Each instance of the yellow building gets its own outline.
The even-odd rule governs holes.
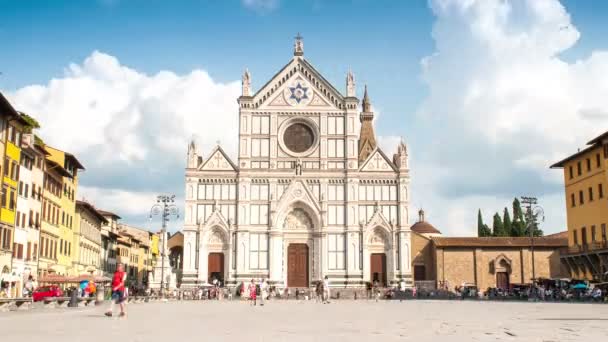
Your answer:
[[[59,225],[60,224],[61,206],[63,194],[62,190],[63,188],[62,181],[64,177],[68,177],[71,175],[61,165],[51,160],[45,159],[45,172],[43,188],[42,213],[42,219],[40,239],[40,251],[38,272],[40,277],[49,273],[55,273],[63,275],[67,275],[68,265],[63,264],[59,264],[58,260],[61,232]]]
[[[0,154],[2,162],[0,169],[1,202],[0,209],[0,275],[3,281],[14,282],[13,276],[11,270],[14,237],[15,215],[17,201],[17,197],[21,151],[21,138],[24,127],[28,126],[28,122],[13,108],[4,96],[0,92]]]
[[[74,227],[76,211],[76,197],[78,185],[78,170],[84,170],[83,166],[74,155],[49,146],[45,149],[51,154],[46,158],[62,166],[69,175],[62,177],[62,195],[60,199],[59,228],[59,237],[58,264],[66,269],[67,275],[77,275],[74,267],[74,262],[79,261],[73,257],[75,246],[73,246],[74,237]]]
[[[588,147],[554,164],[550,167],[563,169],[565,189],[568,235],[568,251],[562,254],[562,260],[570,269],[572,278],[603,281],[607,278],[608,264],[608,245],[607,234],[608,214],[608,171],[608,132],[607,132],[588,142]]]
[[[125,224],[120,224],[119,227],[121,236],[129,237],[131,245],[130,247],[129,268],[127,272],[132,281],[131,285],[148,285],[149,273],[153,270],[151,261],[152,255],[151,251],[152,239],[153,234],[144,229],[139,228]]]

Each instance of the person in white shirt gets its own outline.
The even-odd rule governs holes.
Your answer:
[[[323,303],[331,303],[329,302],[330,296],[330,292],[328,276],[325,276],[323,282]]]
[[[263,306],[264,306],[265,300],[267,299],[268,295],[268,286],[269,288],[267,281],[264,279],[262,279],[259,286],[260,286],[260,295],[261,293],[260,300],[260,305]]]

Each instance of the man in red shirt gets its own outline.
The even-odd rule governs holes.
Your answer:
[[[111,317],[113,313],[114,303],[118,304],[120,307],[120,317],[126,316],[125,303],[124,305],[125,295],[125,288],[126,274],[122,264],[118,264],[112,280],[112,293],[111,302],[109,310],[105,314],[106,316]]]

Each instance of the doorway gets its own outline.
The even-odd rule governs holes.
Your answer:
[[[290,244],[288,247],[288,252],[287,283],[288,287],[309,287],[309,277],[308,272],[309,268],[308,247],[306,244]]]
[[[508,290],[509,288],[509,274],[506,272],[497,272],[496,275],[496,287],[504,290]]]
[[[386,263],[386,255],[383,253],[375,253],[370,255],[370,279],[373,285],[377,281],[383,287],[387,286]]]
[[[208,260],[208,282],[211,283],[215,278],[224,284],[224,253],[209,253]]]

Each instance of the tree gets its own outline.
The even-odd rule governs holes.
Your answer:
[[[526,236],[530,236],[530,229],[532,229],[533,235],[533,236],[537,237],[544,236],[544,232],[539,228],[538,212],[537,215],[530,210],[526,210],[526,223],[525,234]]]
[[[493,236],[497,236],[498,237],[507,235],[504,230],[503,223],[502,219],[498,213],[495,213],[494,217],[493,218]]]
[[[503,216],[503,230],[505,235],[503,236],[512,236],[512,222],[510,216],[509,211],[505,206]]]
[[[516,237],[526,236],[526,223],[521,206],[520,201],[516,197],[513,202],[513,220],[510,235]]]
[[[478,237],[484,237],[491,236],[491,232],[488,226],[483,223],[482,214],[480,208],[478,211]]]

